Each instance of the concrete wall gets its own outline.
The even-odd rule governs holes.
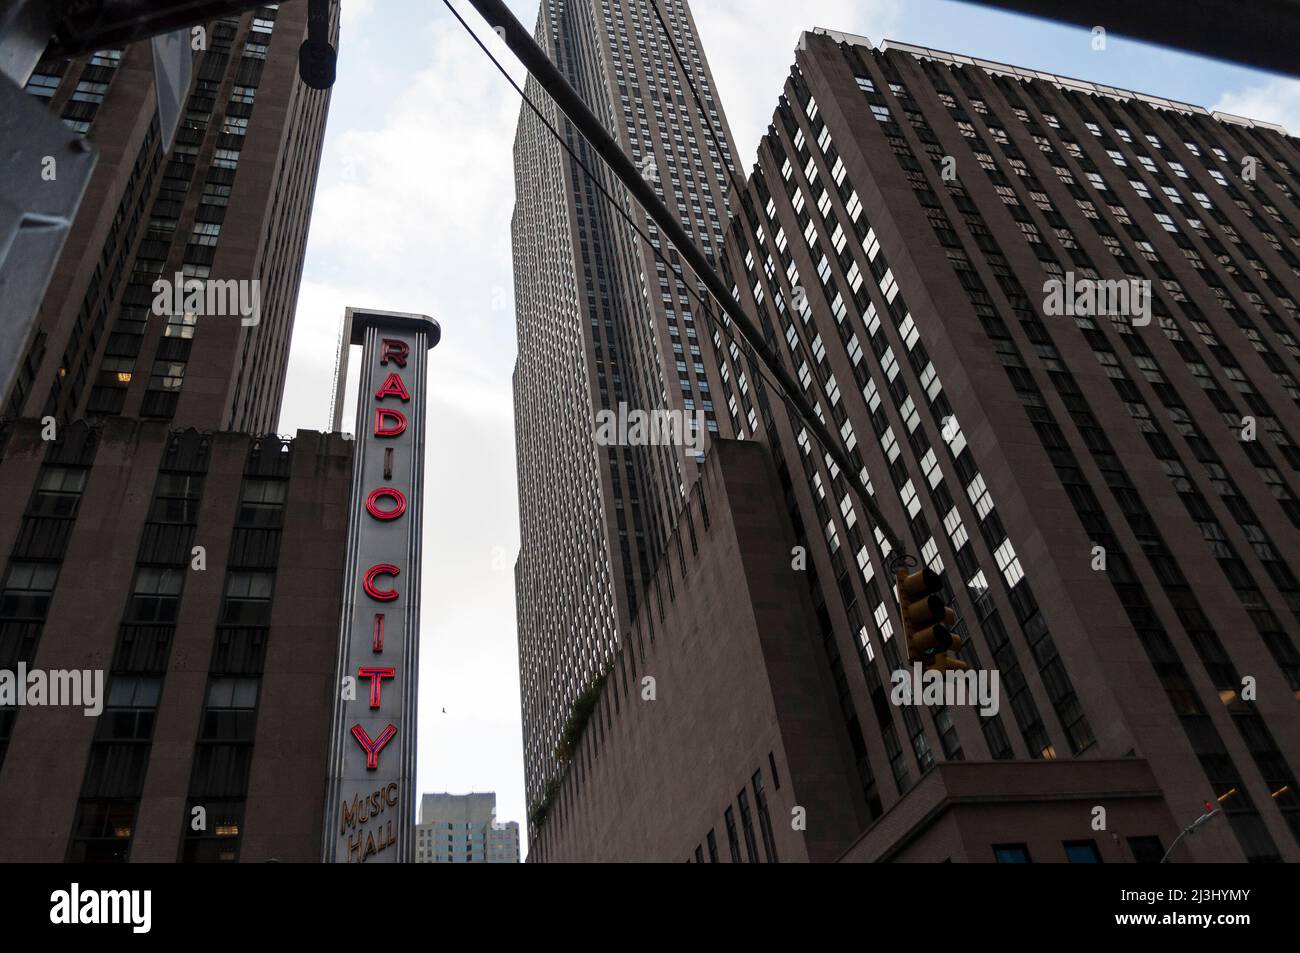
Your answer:
[[[793,539],[765,449],[757,443],[715,442],[651,585],[631,633],[616,656],[603,694],[569,765],[555,802],[530,847],[530,861],[686,861],[714,830],[723,862],[729,858],[724,812],[731,805],[745,856],[738,793],[747,791],[758,854],[765,856],[752,776],[761,770],[777,854],[781,861],[832,860],[859,828],[852,806],[847,744],[831,709],[833,699],[806,590],[790,570]],[[792,830],[792,809],[798,806],[807,814],[807,831]],[[653,678],[654,700],[645,700],[646,678]]]

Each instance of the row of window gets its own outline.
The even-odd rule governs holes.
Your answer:
[[[198,807],[207,812],[207,826],[201,830],[187,824],[180,858],[187,862],[233,862],[238,860],[257,720],[257,705],[270,628],[276,566],[292,456],[290,444],[267,439],[252,447],[241,488],[239,509],[231,544],[199,736],[192,768],[187,817]]]
[[[1159,837],[1152,835],[1139,835],[1126,838],[1132,860],[1137,863],[1160,863],[1164,854],[1164,849]],[[1061,847],[1064,860],[1070,863],[1103,863],[1095,839],[1063,841]],[[1028,846],[1023,843],[992,844],[993,860],[997,863],[1034,863]]]
[[[19,664],[32,666],[59,574],[98,445],[98,434],[81,423],[61,429],[60,439],[47,445],[45,456],[0,585],[0,670],[16,671]],[[0,771],[17,718],[18,708],[0,706]]]
[[[108,677],[109,704],[97,721],[66,857],[71,862],[126,862],[129,856],[152,745],[153,730],[196,530],[197,505],[202,495],[211,447],[210,438],[193,431],[171,435],[165,448],[137,558],[135,580],[125,608]]]
[[[199,206],[179,263],[169,268],[180,218],[209,130],[217,95],[227,80],[230,44],[238,32],[238,18],[224,18],[214,24],[211,48],[202,57],[150,215],[146,236],[137,252],[108,345],[102,358],[85,411],[90,415],[117,415],[123,411],[128,388],[134,381],[155,299],[153,285],[158,279],[178,271],[188,280],[209,278],[264,59],[246,51],[217,135]],[[200,315],[183,312],[170,315],[152,362],[140,410],[141,416],[167,419],[175,416]],[[272,23],[276,11],[263,7],[253,23]]]
[[[1005,326],[992,307],[980,312],[985,331],[1009,359],[1002,362],[1062,480],[1092,541],[1104,546],[1108,557],[1107,575],[1143,641],[1218,795],[1236,792],[1225,808],[1249,858],[1266,859],[1277,852],[1198,698],[1194,694],[1168,637],[1156,618],[1118,542],[1096,503],[1069,444],[1051,437],[1060,431]],[[1052,381],[1130,523],[1144,540],[1143,552],[1175,573],[1162,575],[1167,590],[1175,588],[1174,605],[1189,606],[1203,618],[1188,587],[1124,470],[1069,372],[1058,362],[1049,365],[1048,378]],[[1051,337],[1031,307],[1015,276],[1004,270],[997,279],[1030,339],[1050,346]],[[971,280],[963,282],[977,309],[992,304],[981,279],[964,257],[959,261],[950,255],[951,262]],[[1001,255],[971,202],[960,205],[968,223],[976,221],[986,259]],[[1255,736],[1250,750],[1260,752],[1259,717],[1247,711],[1234,712],[1234,724]],[[1207,651],[1226,658],[1210,630],[1188,632],[1204,661]],[[923,206],[938,207],[940,202],[921,176],[913,183]],[[1266,776],[1288,771],[1279,757],[1267,756]],[[954,75],[969,94],[974,92],[972,80],[963,70],[955,70]],[[946,190],[956,201],[967,194],[959,183],[948,182]],[[933,81],[939,69],[927,63]]]
[[[724,811],[724,826],[728,859],[730,863],[778,863],[779,860],[762,772],[760,768],[751,776],[749,789],[742,789]],[[705,863],[707,848],[707,863],[719,863],[721,859],[716,829],[709,829],[704,842],[696,846],[692,860],[697,863]],[[780,787],[773,754],[769,752],[769,762],[776,790]],[[758,835],[755,830],[755,814],[757,815]],[[761,855],[758,846],[759,836],[762,844]],[[743,858],[741,847],[742,835],[744,847]],[[752,808],[750,797],[751,789],[753,794]],[[739,816],[739,831],[736,825]]]

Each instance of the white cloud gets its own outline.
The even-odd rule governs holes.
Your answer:
[[[1251,119],[1265,121],[1282,125],[1292,135],[1300,135],[1300,81],[1274,76],[1261,84],[1224,93],[1210,111],[1221,111]]]
[[[356,27],[360,21],[371,13],[374,8],[374,0],[341,0],[340,7],[342,14],[341,30],[347,30]]]
[[[894,33],[902,17],[902,0],[824,0],[814,3],[779,0],[706,0],[692,5],[704,54],[713,73],[717,91],[735,140],[734,154],[739,165],[736,172],[747,176],[757,153],[757,145],[770,123],[794,58],[801,31],[819,27],[867,36],[875,43]]]

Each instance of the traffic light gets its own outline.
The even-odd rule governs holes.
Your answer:
[[[304,84],[313,89],[324,90],[331,88],[335,81],[337,68],[337,52],[329,42],[330,0],[308,0],[308,34],[299,51],[299,74]]]
[[[943,601],[943,578],[927,567],[909,574],[904,568],[896,571],[897,590],[908,654],[909,664],[922,663],[924,671],[932,669],[941,673],[950,670],[967,670],[969,666],[963,661],[949,657],[946,652],[959,650],[962,639],[951,631],[956,622],[956,613]]]

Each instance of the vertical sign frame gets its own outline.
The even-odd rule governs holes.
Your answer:
[[[420,593],[427,354],[440,340],[440,326],[435,319],[419,314],[348,308],[345,314],[345,341],[363,346],[336,671],[322,853],[325,863],[408,862],[413,861]]]

